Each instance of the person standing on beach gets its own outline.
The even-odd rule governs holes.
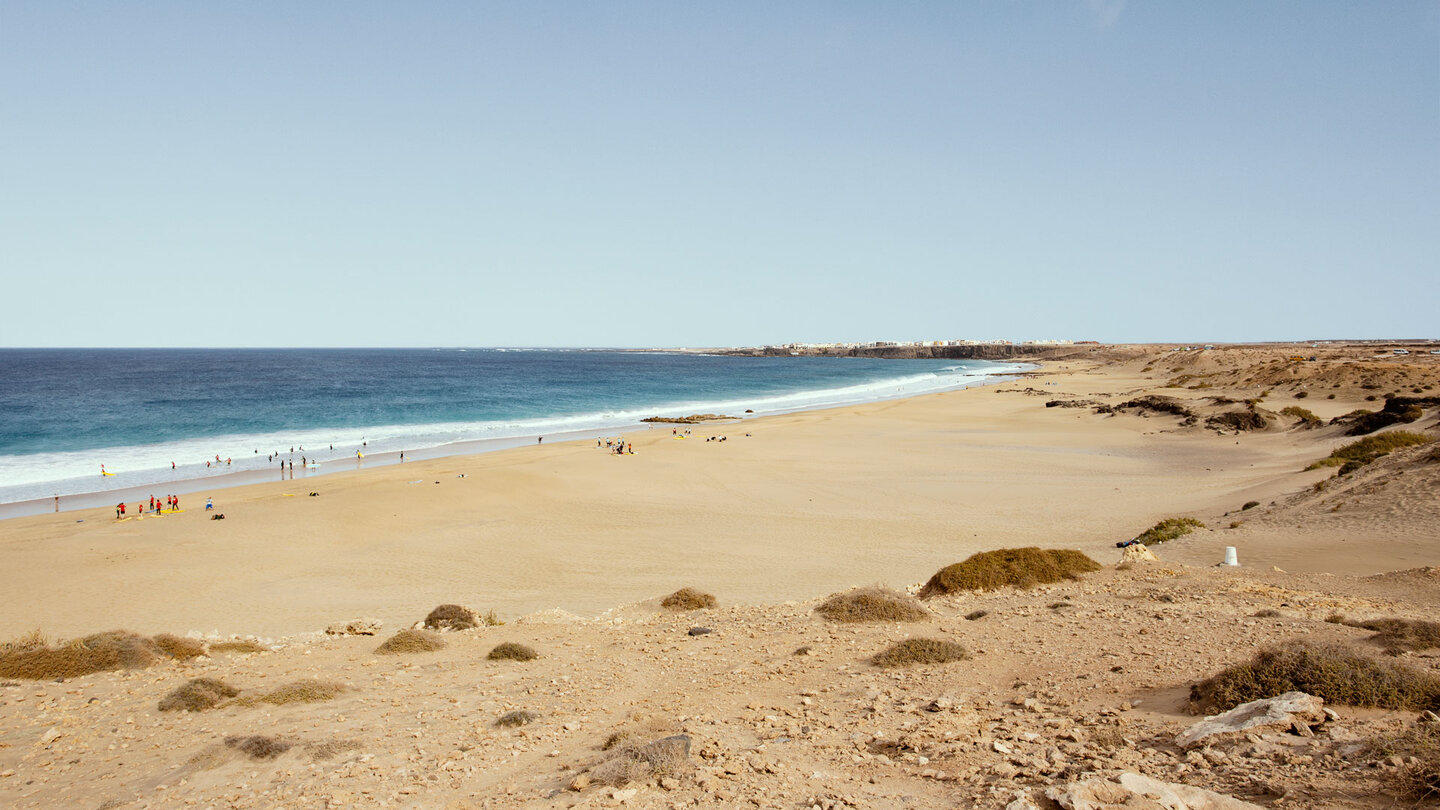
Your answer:
[[[399,454],[399,460],[402,464],[404,461],[404,453],[402,450]]]

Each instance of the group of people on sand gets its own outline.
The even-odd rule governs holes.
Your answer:
[[[620,455],[634,455],[633,443],[628,443],[621,439],[604,439],[604,447],[613,454]],[[601,446],[602,440],[597,438],[597,448]]]
[[[167,512],[180,512],[179,497],[174,495],[167,495],[163,501],[152,495],[147,502],[137,502],[135,509],[136,515],[143,515],[148,512],[152,514],[161,514]],[[121,501],[116,508],[117,519],[125,518],[127,512],[127,505]]]

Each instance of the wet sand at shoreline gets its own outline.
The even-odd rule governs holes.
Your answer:
[[[1175,430],[1169,419],[1099,416],[1086,409],[1044,408],[1045,397],[1121,395],[1153,385],[1131,364],[1054,363],[1023,380],[923,397],[689,428],[693,436],[682,440],[661,429],[625,433],[637,454],[618,457],[584,440],[188,494],[183,514],[115,522],[112,508],[15,519],[3,523],[7,565],[0,578],[12,606],[0,620],[0,636],[36,629],[65,637],[119,625],[141,632],[297,634],[362,614],[405,625],[441,602],[462,602],[512,617],[553,608],[589,616],[694,583],[742,604],[807,599],[857,584],[909,585],[976,551],[1019,545],[1074,547],[1108,561],[1116,544],[1170,514],[1214,515],[1304,488],[1330,472],[1301,470],[1316,454],[1313,442],[1286,432],[1234,438]],[[1238,546],[1243,564],[1346,573],[1388,570],[1435,559],[1436,532],[1407,544],[1384,543],[1385,527],[1377,525],[1365,555],[1331,553],[1312,542],[1298,544],[1267,530],[1203,531],[1171,554],[1192,565],[1219,562],[1225,545]],[[1364,526],[1349,528],[1329,546],[1366,541]],[[202,511],[206,494],[214,497],[223,522]]]

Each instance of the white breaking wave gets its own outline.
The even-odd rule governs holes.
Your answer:
[[[279,460],[325,464],[355,459],[358,450],[368,455],[430,449],[457,443],[525,438],[537,436],[637,429],[641,418],[711,413],[735,416],[756,416],[825,408],[932,393],[972,385],[1021,371],[1029,365],[990,365],[981,370],[958,365],[930,372],[841,387],[755,397],[670,402],[627,409],[524,419],[313,429],[281,433],[235,434],[133,446],[22,455],[0,455],[0,503],[194,480],[236,472],[277,469]],[[101,465],[114,476],[100,476]]]

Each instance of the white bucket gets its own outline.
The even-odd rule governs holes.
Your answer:
[[[1238,566],[1238,559],[1237,552],[1235,547],[1226,547],[1225,550],[1224,566]]]

